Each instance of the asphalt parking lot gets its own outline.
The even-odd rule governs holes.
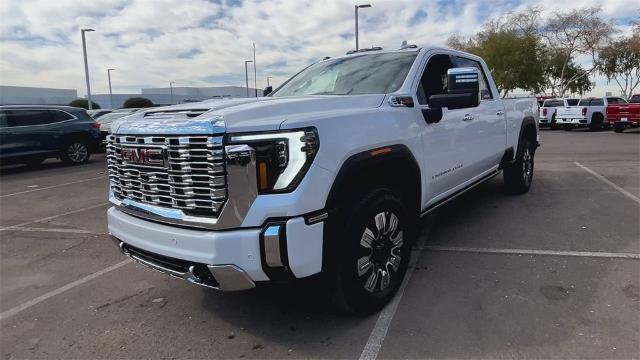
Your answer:
[[[425,219],[420,240],[403,292],[380,314],[360,319],[337,313],[306,288],[271,286],[241,293],[223,293],[199,288],[126,261],[106,235],[106,181],[104,155],[96,154],[88,165],[70,168],[49,160],[38,169],[4,168],[0,176],[0,343],[2,358],[377,358],[640,358],[640,132],[542,131],[532,191],[523,196],[509,196],[502,191],[502,177],[495,178]]]

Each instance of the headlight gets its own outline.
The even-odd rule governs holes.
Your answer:
[[[246,144],[255,149],[256,159],[258,192],[262,194],[288,192],[294,190],[310,166],[317,152],[319,145],[317,130],[313,128],[305,128],[305,129],[268,133],[230,135],[229,144]]]

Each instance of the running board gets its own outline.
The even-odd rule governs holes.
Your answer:
[[[481,184],[493,178],[501,173],[503,171],[500,169],[494,172],[489,174],[473,183],[467,187],[458,191],[458,192],[454,193],[430,206],[426,209],[421,212],[421,216],[425,216],[433,212],[442,206],[457,198],[467,192],[471,190]]]

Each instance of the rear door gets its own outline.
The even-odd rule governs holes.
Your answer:
[[[68,114],[56,110],[42,109],[13,109],[8,111],[8,119],[11,124],[11,135],[13,139],[13,152],[17,155],[30,155],[43,153],[51,153],[57,151],[54,140],[57,136],[56,123],[69,119]]]
[[[476,60],[462,56],[455,56],[456,67],[476,67],[480,73],[479,82],[481,100],[478,107],[466,109],[463,119],[467,119],[462,127],[460,140],[464,149],[462,171],[465,181],[469,182],[484,174],[498,165],[504,153],[506,144],[506,114],[502,103],[499,99],[495,99],[488,85],[488,79],[481,63]]]

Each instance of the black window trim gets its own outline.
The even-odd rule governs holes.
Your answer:
[[[35,111],[57,111],[62,112],[72,117],[71,119],[63,120],[44,124],[28,125],[7,126],[6,128],[21,128],[32,127],[47,126],[55,124],[58,124],[71,121],[79,119],[78,117],[71,113],[67,111],[61,109],[49,108],[5,108],[0,110],[9,111],[30,111],[28,110]]]

